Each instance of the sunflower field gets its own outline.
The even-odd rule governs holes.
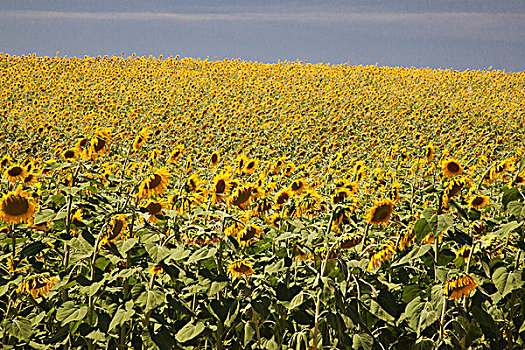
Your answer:
[[[60,57],[14,56],[0,53],[0,333],[2,349],[521,349],[525,348],[525,74],[494,70],[468,71],[279,62],[275,64],[230,60],[150,57]]]

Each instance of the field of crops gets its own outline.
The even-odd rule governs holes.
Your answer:
[[[270,64],[233,60],[139,57],[44,57],[0,55],[0,270],[0,338],[4,349],[408,349],[521,349],[525,347],[525,73],[417,69],[285,62]]]

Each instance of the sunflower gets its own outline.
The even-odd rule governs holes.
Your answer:
[[[403,236],[399,238],[398,249],[401,252],[408,248],[409,247],[415,242],[416,238],[415,233],[412,226],[403,234]]]
[[[361,243],[363,237],[355,234],[349,233],[342,236],[339,240],[339,245],[340,249],[349,249],[356,246]]]
[[[160,169],[156,169],[153,173],[144,179],[139,186],[139,190],[138,195],[141,198],[147,198],[152,195],[162,195],[167,187],[171,174],[166,167]]]
[[[240,172],[248,162],[249,160],[245,154],[239,154],[241,155],[237,156],[236,163],[237,161],[237,168]]]
[[[148,139],[149,127],[144,127],[138,134],[135,138],[132,147],[133,150],[138,152],[142,146],[146,143]]]
[[[165,209],[166,207],[165,203],[159,201],[151,200],[147,202],[147,204],[143,207],[146,211],[146,213],[150,215],[148,219],[148,221],[152,222],[156,222],[164,219],[164,215],[161,209]]]
[[[315,190],[310,189],[309,188],[299,201],[299,203],[296,208],[295,215],[297,217],[301,217],[311,218],[316,216],[325,209],[325,205],[326,206],[321,197]]]
[[[433,162],[435,158],[435,148],[433,144],[431,143],[429,144],[428,144],[425,151],[426,159],[427,164]]]
[[[518,185],[523,185],[521,184],[525,183],[525,169],[518,174],[515,177],[512,181],[511,186]]]
[[[242,170],[244,174],[246,174],[250,175],[254,173],[259,163],[259,160],[255,159],[249,159],[251,160],[247,160]]]
[[[457,299],[455,300],[460,300],[463,295],[467,296],[467,295],[477,287],[477,284],[472,275],[462,275],[455,278],[451,280],[447,280],[444,287],[444,293],[447,297]]]
[[[33,173],[28,173],[24,179],[23,182],[24,185],[28,186],[32,186],[37,180],[37,175]]]
[[[89,151],[90,151],[91,158],[95,157],[98,155],[104,153],[108,149],[111,138],[110,136],[111,128],[104,129],[99,129],[91,140],[90,147]]]
[[[25,278],[16,291],[23,294],[30,295],[36,299],[38,295],[45,296],[60,278],[54,276],[50,277],[48,273],[41,273],[43,274],[33,275]]]
[[[180,145],[181,146],[177,146],[170,155],[167,161],[168,164],[175,163],[180,159],[184,151],[184,147]]]
[[[376,225],[382,223],[386,223],[388,222],[393,211],[394,203],[388,199],[383,200],[375,202],[373,207],[370,210],[366,218],[367,222],[372,223],[370,224]]]
[[[290,184],[290,188],[291,192],[295,195],[299,195],[300,194],[304,191],[306,187],[306,183],[304,179],[296,179]]]
[[[242,230],[237,233],[237,239],[241,245],[242,246],[248,246],[250,245],[258,239],[259,239],[262,234],[262,233],[261,229],[257,226],[253,225],[246,225],[247,226]]]
[[[243,185],[245,186],[238,187],[232,194],[228,199],[228,206],[234,205],[244,210],[245,210],[250,203],[252,198],[252,186],[250,185]]]
[[[337,188],[335,191],[334,195],[332,197],[332,204],[338,204],[344,202],[346,199],[351,197],[352,195],[352,191],[346,188]]]
[[[210,163],[212,167],[216,167],[220,162],[221,161],[221,157],[219,153],[216,151],[215,153],[214,151],[210,157]]]
[[[469,258],[470,252],[470,248],[466,246],[462,246],[456,253],[456,258],[462,257],[465,261]]]
[[[288,163],[284,169],[283,170],[283,175],[286,176],[290,176],[295,169],[295,165],[292,163]]]
[[[9,165],[12,161],[11,157],[8,156],[10,155],[4,155],[0,161],[0,168],[4,168]]]
[[[281,190],[275,195],[274,202],[274,206],[277,208],[282,208],[289,200],[292,196],[292,193],[290,189],[286,188],[285,188]]]
[[[27,170],[21,165],[13,165],[7,169],[6,170],[3,175],[4,179],[6,179],[11,182],[23,181],[24,179],[27,175]]]
[[[286,157],[282,157],[278,159],[277,160],[276,162],[272,164],[271,169],[271,174],[277,174],[281,169],[285,163],[287,158]]]
[[[448,158],[447,160],[443,160],[441,163],[441,167],[443,172],[445,176],[450,177],[463,174],[464,170],[459,161],[455,160],[457,159]]]
[[[238,259],[230,264],[227,269],[228,273],[231,277],[240,278],[241,276],[250,277],[254,272],[252,265],[242,259]]]
[[[487,232],[487,226],[485,222],[480,220],[479,220],[472,223],[469,228],[470,228],[470,235],[475,237],[478,238],[486,234]]]
[[[127,219],[127,214],[119,214],[112,217],[106,232],[101,241],[101,245],[109,244],[111,242],[116,242],[118,237],[125,241],[128,237],[127,226],[128,228]]]
[[[267,222],[276,228],[279,228],[279,224],[282,219],[279,213],[275,213],[266,218],[266,220]]]
[[[149,271],[149,273],[154,275],[156,276],[163,272],[163,268],[162,267],[158,265],[154,265]]]
[[[476,195],[469,198],[469,206],[470,206],[476,209],[482,209],[486,207],[490,202],[490,198],[488,196],[480,195]]]
[[[68,149],[64,151],[63,151],[61,155],[64,160],[72,162],[73,161],[78,157],[78,154],[77,149],[71,148],[73,149]]]
[[[25,191],[21,191],[22,187],[23,186],[19,185],[16,192],[10,192],[4,195],[0,202],[0,218],[7,223],[14,223],[16,224],[22,222],[33,224],[35,212],[38,208],[38,206],[33,198]]]
[[[212,181],[211,199],[212,203],[224,202],[226,194],[230,191],[231,187],[231,180],[229,176],[224,172],[222,172],[216,175],[215,175]]]
[[[389,194],[390,199],[394,204],[398,202],[400,198],[400,193],[401,185],[399,182],[395,181],[394,182],[391,187]]]
[[[395,252],[396,252],[395,248],[395,244],[393,241],[389,241],[384,247],[374,253],[370,259],[367,269],[367,271],[371,271],[379,267],[384,263],[390,260]]]

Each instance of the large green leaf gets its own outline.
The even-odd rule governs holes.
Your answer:
[[[144,312],[147,312],[155,308],[164,304],[165,302],[165,294],[163,290],[155,286],[152,290],[147,288],[140,294],[136,300],[136,304],[144,309]]]
[[[133,303],[132,301],[128,301],[125,306],[125,308],[119,308],[116,312],[108,327],[108,331],[110,331],[114,329],[118,326],[122,326],[125,322],[129,321],[135,313],[133,309]]]
[[[493,272],[492,279],[496,287],[503,297],[514,290],[520,288],[523,284],[521,273],[520,271],[516,271],[509,273],[506,267],[499,267]]]
[[[417,336],[419,337],[422,331],[423,331],[429,326],[433,323],[438,320],[438,313],[434,307],[431,302],[425,301],[420,297],[418,297],[413,300],[407,305],[405,310],[404,317],[408,321],[411,328],[417,332]]]
[[[9,334],[15,337],[20,340],[28,341],[33,333],[31,321],[23,317],[16,317],[12,319],[5,319],[4,324],[5,331]]]
[[[88,311],[88,307],[85,305],[80,306],[76,305],[74,301],[67,301],[57,310],[56,317],[58,321],[60,321],[62,326],[74,321],[77,321],[82,319],[87,315]]]
[[[205,328],[204,324],[202,322],[198,322],[195,324],[192,322],[187,323],[182,329],[179,330],[175,336],[175,337],[177,341],[182,343],[190,340],[198,336]]]
[[[36,225],[40,225],[40,224],[53,221],[56,216],[56,213],[51,209],[45,209],[35,214],[34,223]]]
[[[159,245],[155,243],[147,243],[146,245],[145,243],[145,248],[151,258],[155,263],[159,263],[160,262],[168,256],[170,255],[170,250],[167,248]]]
[[[374,341],[372,337],[368,334],[364,333],[360,333],[362,334],[354,334],[353,339],[353,349],[358,350],[369,350],[373,349],[373,345]]]

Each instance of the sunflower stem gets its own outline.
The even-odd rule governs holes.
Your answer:
[[[366,241],[369,231],[370,223],[367,222],[365,229],[365,232],[362,239],[361,248],[360,253],[363,254],[365,247]]]
[[[16,269],[15,257],[16,253],[16,240],[15,225],[16,224],[12,223],[11,228],[12,247],[12,262],[11,260],[12,269],[11,274],[15,274],[14,273]]]
[[[444,323],[446,311],[447,296],[443,296],[443,303],[441,315],[440,320],[440,325],[439,336],[437,344],[437,349],[440,346],[443,340],[444,336]]]
[[[314,321],[315,321],[313,337],[313,344],[312,349],[317,350],[318,348],[318,340],[320,311],[320,306],[322,290],[320,289],[317,294],[316,308],[315,311],[315,317]]]

